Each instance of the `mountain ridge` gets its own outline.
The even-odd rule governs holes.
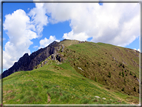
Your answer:
[[[62,100],[63,94],[66,90],[68,94],[71,93],[76,93],[73,91],[69,91],[70,89],[79,92],[78,95],[82,97],[83,102],[81,101],[80,103],[84,103],[89,102],[88,98],[92,100],[93,95],[95,95],[100,94],[98,90],[90,87],[99,87],[96,85],[100,84],[100,88],[107,90],[107,92],[114,93],[119,97],[123,104],[129,100],[129,102],[138,103],[139,89],[140,78],[139,77],[139,52],[131,49],[121,47],[103,43],[96,43],[84,41],[70,40],[64,40],[60,42],[55,42],[51,43],[48,47],[44,48],[33,53],[29,56],[28,54],[24,54],[19,60],[20,63],[23,63],[19,70],[24,68],[24,62],[28,61],[31,55],[31,63],[26,65],[33,67],[33,70],[21,71],[13,73],[7,77],[3,78],[3,83],[4,91],[4,95],[7,95],[4,98],[5,101],[12,101],[6,99],[9,98],[9,91],[11,91],[10,87],[14,86],[12,90],[15,90],[15,94],[13,93],[18,99],[13,101],[18,101],[19,97],[16,91],[15,86],[20,90],[19,93],[24,93],[23,89],[28,93],[33,92],[37,93],[37,86],[39,91],[43,89],[42,96],[48,93],[43,101],[47,101],[46,97],[52,99],[51,103],[55,103]],[[20,97],[22,103],[36,103],[34,99],[30,102],[28,102],[26,96],[24,99]],[[104,102],[96,100],[90,103],[110,103],[110,101]],[[108,100],[108,97],[102,93],[100,95],[101,97],[105,96]],[[61,98],[54,97],[56,94],[61,96]],[[28,95],[33,99],[33,94]],[[63,90],[60,94],[58,89]],[[76,100],[79,101],[80,98],[76,97]],[[94,94],[91,91],[98,91]],[[90,94],[87,99],[86,99],[86,95]],[[82,89],[78,88],[81,84]],[[11,92],[11,94],[12,98],[14,97]],[[87,84],[89,87],[85,88]],[[68,86],[68,92],[66,89]],[[22,97],[25,94],[21,94]],[[66,99],[65,95],[63,99]],[[117,103],[115,100],[113,103]],[[95,85],[90,85],[93,83]],[[56,85],[54,88],[54,83]],[[86,81],[90,81],[89,83]],[[38,98],[36,100],[39,101]],[[86,100],[84,101],[84,97]],[[68,95],[70,96],[73,94]],[[37,96],[38,97],[41,95]]]
[[[34,52],[30,55],[27,54],[29,53],[25,53],[21,58],[20,57],[18,61],[14,63],[12,67],[11,67],[7,70],[2,73],[2,78],[6,77],[15,72],[20,71],[24,71],[33,70],[33,68],[39,64],[40,64],[40,62],[44,60],[52,54],[55,52],[53,51],[55,51],[53,46],[57,44],[58,42],[55,41],[53,42],[46,47],[44,48],[42,48]]]
[[[19,70],[25,68],[24,64],[27,64],[27,66],[31,66],[33,70],[21,71],[15,72],[8,76],[3,79],[4,101],[6,103],[37,103],[49,103],[53,104],[60,103],[74,103],[103,104],[113,103],[114,104],[120,103],[121,104],[130,103],[138,104],[140,92],[139,91],[139,84],[141,81],[139,77],[139,52],[131,49],[121,47],[103,43],[96,43],[84,41],[70,40],[64,40],[60,42],[55,42],[51,43],[48,47],[44,48],[33,53],[31,55],[25,54],[20,58],[18,64],[23,63]],[[98,98],[98,96],[104,99],[106,98],[108,100],[103,100],[94,99],[94,96]],[[26,63],[31,59],[31,63]],[[108,99],[113,99],[113,102]]]
[[[14,63],[12,67],[11,67],[7,70],[5,70],[2,74],[2,78],[3,78],[15,72],[20,71],[24,71],[33,70],[35,66],[37,66],[39,64],[51,55],[55,53],[56,53],[57,49],[55,49],[56,45],[57,47],[61,46],[59,44],[63,42],[63,44],[65,44],[64,41],[66,42],[67,41],[75,41],[77,40],[73,40],[65,39],[60,42],[53,41],[53,42],[44,48],[42,48],[34,52],[30,55],[27,54],[29,53],[25,53],[21,58],[20,57],[18,61]],[[86,41],[77,41],[77,43],[72,43],[75,44],[83,43]],[[139,51],[135,50],[133,50],[137,53],[141,53]],[[97,42],[100,43],[101,45],[101,42]],[[127,49],[129,49],[128,47]],[[131,48],[130,50],[132,50]],[[39,55],[40,54],[42,55]]]

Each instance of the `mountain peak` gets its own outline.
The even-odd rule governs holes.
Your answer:
[[[46,47],[44,48],[42,48],[30,54],[32,55],[27,54],[29,53],[25,53],[18,61],[14,63],[14,65],[7,70],[2,73],[2,78],[6,77],[15,72],[20,71],[24,71],[33,70],[35,66],[37,66],[39,64],[52,54],[54,54],[55,51],[56,53],[55,46],[57,46],[58,42],[56,41],[53,42]]]
[[[57,41],[53,41],[52,43],[48,45],[48,47],[53,46],[58,43]]]
[[[28,57],[29,55],[30,54],[26,53],[22,56],[24,57]]]

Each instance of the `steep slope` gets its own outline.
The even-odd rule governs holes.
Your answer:
[[[125,93],[129,95],[139,96],[139,52],[131,49],[124,48],[111,45],[108,44],[98,43],[97,44],[93,43],[86,42],[80,44],[69,46],[67,50],[65,53],[68,59],[71,64],[75,69],[77,72],[90,79],[98,82],[106,86],[107,89],[111,89],[111,88]]]
[[[129,95],[139,96],[139,52],[134,50],[120,47],[114,46],[109,44],[99,43],[83,42],[78,43],[80,44],[74,44],[69,46],[64,49],[64,51],[59,51],[52,55],[51,57],[52,59],[65,62],[69,62],[70,63],[72,67],[74,67],[76,71],[85,77],[100,83],[106,86],[107,89],[114,89],[120,91]],[[37,66],[36,68],[38,68],[44,65],[45,62],[48,62],[48,60],[47,60],[44,62],[43,60],[42,64]],[[53,55],[55,57],[53,58],[52,57]]]
[[[139,98],[139,52],[134,50],[120,47],[102,43],[96,43],[67,40],[63,40],[63,41],[49,45],[50,49],[50,55],[43,60],[39,61],[39,64],[35,64],[33,68],[35,70],[25,72],[23,71],[17,72],[3,79],[4,95],[4,103],[14,103],[15,100],[17,104],[18,103],[36,103],[36,101],[39,103],[96,103],[134,103],[138,104]],[[99,96],[102,98],[104,97],[108,100],[102,100],[94,99],[94,96]],[[37,97],[36,100],[32,97],[36,95],[33,93],[36,93]],[[25,91],[29,94],[26,94],[27,98],[24,96],[25,92]],[[43,94],[38,93],[40,89]],[[69,96],[69,99],[64,102],[63,100],[67,99]],[[21,97],[17,94],[21,92]],[[29,101],[28,102],[29,97],[33,101]],[[44,53],[39,53],[39,57],[41,55]],[[110,101],[110,99],[114,99],[113,102]],[[45,97],[41,98],[42,94],[44,96]],[[72,97],[75,98],[73,101]],[[91,92],[96,92],[94,94]],[[80,96],[79,98],[76,96]]]
[[[137,104],[138,102],[136,97],[130,96],[124,94],[116,93],[112,91],[106,89],[100,84],[84,77],[75,71],[76,70],[67,63],[57,64],[56,61],[52,60],[50,61],[53,62],[49,64],[49,63],[40,68],[30,71],[25,72],[25,71],[16,72],[9,76],[4,78],[3,81],[3,103],[6,104],[118,104],[135,103]]]

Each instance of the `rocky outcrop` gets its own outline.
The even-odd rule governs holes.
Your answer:
[[[51,59],[54,60],[59,60],[57,61],[62,62],[63,60],[63,56],[57,52],[60,52],[58,51],[63,52],[65,47],[64,46],[62,43],[61,45],[60,45],[55,49],[54,54],[51,55]]]
[[[34,52],[29,56],[28,53],[26,53],[17,61],[19,62],[15,62],[13,66],[7,70],[2,73],[2,78],[6,77],[11,74],[18,71],[26,71],[33,70],[35,66],[37,66],[39,64],[51,55],[52,55],[56,54],[57,50],[55,47],[58,46],[58,42],[55,41],[48,46],[44,48],[39,49],[38,51]],[[56,56],[55,57],[56,59]]]

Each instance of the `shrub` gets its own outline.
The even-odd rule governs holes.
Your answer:
[[[101,64],[102,63],[98,62],[98,66],[101,66]]]
[[[123,68],[126,68],[124,67],[126,66],[122,65]]]
[[[124,84],[126,84],[126,79],[124,77]]]
[[[124,91],[124,89],[123,87],[121,91]]]
[[[121,72],[119,72],[119,75],[121,75]]]
[[[124,72],[122,72],[122,76],[124,77]]]
[[[37,66],[35,66],[34,69],[37,69]]]
[[[97,78],[95,76],[95,82],[97,82]]]
[[[111,78],[111,73],[110,71],[108,77]]]
[[[134,87],[134,91],[136,92],[136,87]]]
[[[106,61],[104,64],[105,65],[107,65]]]
[[[122,66],[122,62],[121,64],[120,62],[119,67]]]
[[[132,75],[132,72],[130,70],[130,75]]]
[[[49,86],[47,85],[42,86],[45,88],[49,88]]]

